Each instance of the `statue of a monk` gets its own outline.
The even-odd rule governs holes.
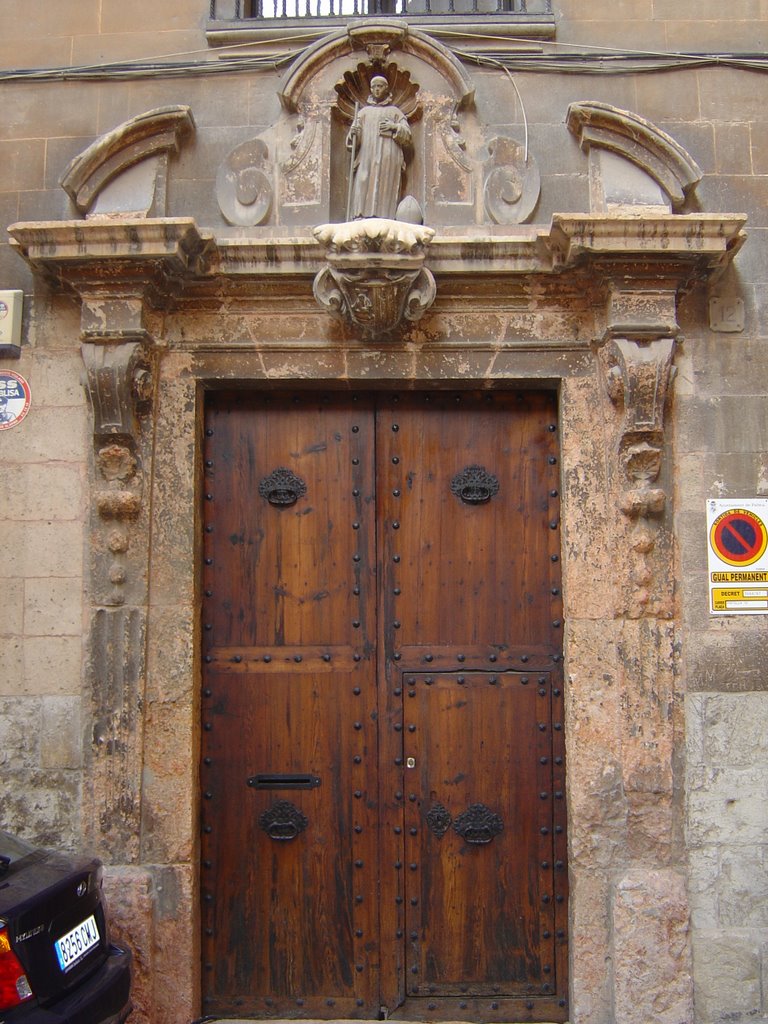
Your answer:
[[[381,76],[374,76],[370,83],[370,93],[366,105],[358,111],[347,137],[347,148],[355,148],[356,156],[353,168],[353,180],[349,212],[350,219],[373,217],[394,219],[400,198],[405,167],[405,152],[411,147],[412,135],[406,117],[393,102],[387,80]]]

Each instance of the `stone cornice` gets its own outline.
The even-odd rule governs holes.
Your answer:
[[[200,231],[192,218],[119,219],[115,218],[94,218],[87,220],[18,223],[10,226],[11,244],[34,270],[61,284],[74,286],[77,281],[92,277],[102,279],[108,272],[112,277],[117,268],[124,274],[149,283],[157,278],[168,280],[198,272],[201,258],[212,242],[212,235]]]
[[[323,263],[323,249],[309,233],[219,238],[199,228],[191,218],[126,219],[16,223],[9,228],[11,243],[36,273],[78,293],[96,287],[119,292],[121,288],[144,288],[152,305],[166,304],[188,284],[259,281],[266,276],[313,278]],[[743,243],[746,216],[734,214],[666,215],[653,212],[646,216],[555,214],[549,227],[520,227],[514,231],[478,228],[437,234],[430,246],[427,265],[438,280],[455,275],[565,275],[591,267],[607,280],[618,274],[640,281],[663,278],[679,288],[724,269]]]
[[[521,40],[536,42],[553,39],[555,35],[555,17],[551,14],[478,15],[474,14],[462,15],[448,14],[401,16],[389,20],[389,24],[420,30],[448,45],[458,49],[469,46],[476,50],[513,52],[521,48]],[[206,33],[209,44],[213,47],[248,45],[250,53],[257,46],[257,52],[286,53],[295,45],[305,46],[316,42],[339,30],[341,19],[328,17],[283,18],[260,21],[254,19],[238,22],[214,19],[207,24]]]

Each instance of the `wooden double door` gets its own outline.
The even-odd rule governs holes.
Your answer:
[[[310,393],[211,393],[205,406],[203,483],[201,854],[203,1012],[238,1017],[351,1017],[483,1021],[566,1020],[567,883],[565,826],[557,406],[550,392]]]

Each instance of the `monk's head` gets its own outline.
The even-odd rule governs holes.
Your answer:
[[[387,80],[382,76],[375,76],[371,79],[370,86],[371,93],[376,100],[380,100],[389,94],[389,85]]]

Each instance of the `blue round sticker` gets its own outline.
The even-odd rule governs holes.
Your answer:
[[[29,410],[31,402],[31,390],[27,381],[14,371],[6,370],[0,370],[0,430],[16,426],[23,420]]]

